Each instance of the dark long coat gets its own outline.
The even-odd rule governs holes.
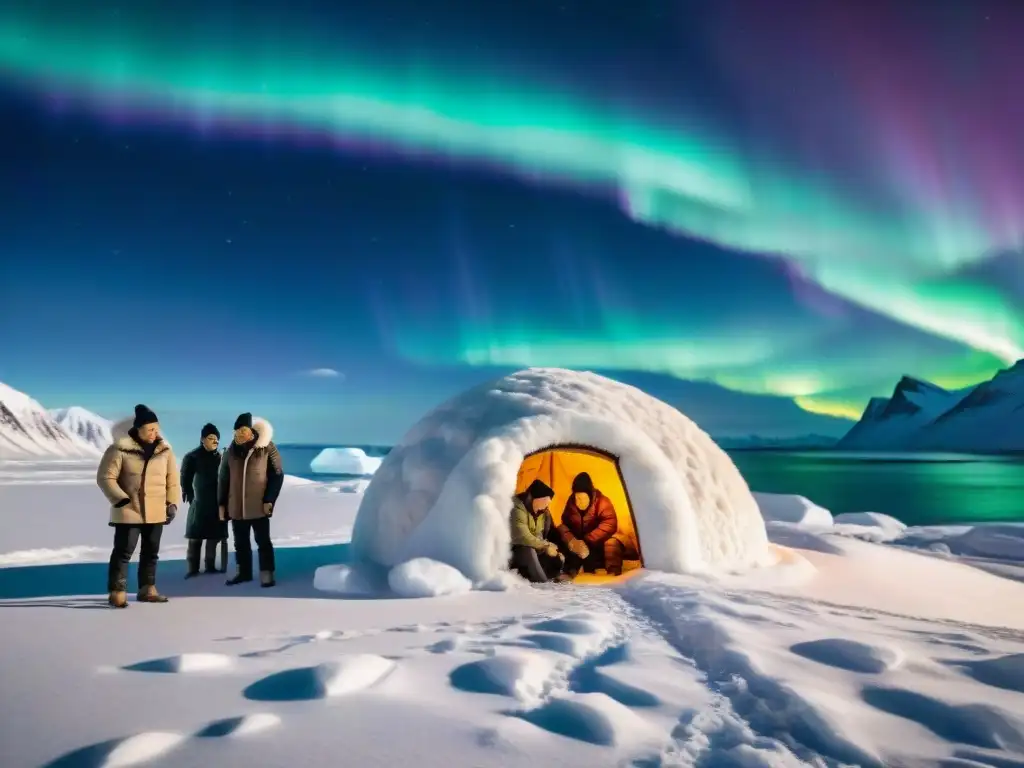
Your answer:
[[[185,537],[191,539],[228,539],[228,522],[219,520],[218,499],[218,474],[221,458],[220,451],[209,451],[201,445],[184,456],[181,467],[181,486],[184,500],[189,503]]]

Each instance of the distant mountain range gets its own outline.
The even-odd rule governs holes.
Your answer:
[[[0,459],[81,459],[98,457],[110,442],[110,422],[82,408],[72,408],[51,412],[26,394],[0,383]]]
[[[932,451],[978,453],[994,453],[1024,451],[1024,359],[1000,372],[990,380],[962,390],[949,391],[928,382],[905,376],[898,382],[890,398],[872,398],[861,418],[835,446],[838,450],[879,451]]]
[[[851,451],[932,451],[978,453],[1024,452],[1024,359],[989,380],[963,390],[949,391],[927,381],[905,376],[898,381],[890,398],[872,398],[858,422],[841,438],[815,432],[782,436],[759,434],[716,436],[715,441],[725,449],[833,449]],[[112,441],[111,422],[79,406],[49,410],[27,395],[0,382],[0,459],[85,458],[97,457]],[[693,397],[699,385],[686,383],[684,388],[677,384],[674,401],[685,400],[678,406],[691,406],[709,399]],[[715,433],[717,408],[704,415]],[[834,419],[811,423],[832,429]]]
[[[715,442],[721,447],[727,450],[789,450],[834,448],[837,443],[837,438],[832,436],[812,434],[787,437],[772,437],[757,435],[722,437],[714,437]]]

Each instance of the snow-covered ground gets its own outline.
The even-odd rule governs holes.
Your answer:
[[[110,554],[111,530],[108,526],[109,504],[95,485],[96,461],[69,461],[0,461],[0,566],[54,564],[76,562],[106,562]],[[273,521],[274,542],[283,547],[346,543],[351,537],[352,524],[366,480],[320,484],[293,476],[286,476],[285,496],[287,503]],[[184,534],[187,508],[182,508],[174,521],[163,532],[161,552],[166,559],[184,558],[186,545]]]
[[[0,563],[15,567],[0,568],[0,674],[6,706],[0,716],[0,765],[11,768],[47,765],[80,766],[322,765],[515,766],[1024,766],[1024,583],[1013,576],[1024,563],[1024,526],[906,529],[881,515],[836,516],[798,497],[757,496],[773,542],[789,548],[789,566],[722,578],[643,573],[616,588],[569,586],[478,591],[419,599],[397,599],[384,583],[349,598],[313,589],[314,571],[324,564],[343,564],[363,484],[324,485],[289,479],[272,524],[280,549],[278,588],[225,587],[221,576],[183,580],[183,515],[167,529],[159,581],[172,602],[110,611],[101,599],[110,537],[104,504],[87,465],[0,464]],[[407,595],[430,569],[409,567],[391,581]]]

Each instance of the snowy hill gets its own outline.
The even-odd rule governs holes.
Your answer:
[[[100,451],[76,435],[71,434],[58,424],[46,409],[31,397],[0,382],[0,459],[63,458],[86,458],[98,456]]]
[[[1014,366],[998,373],[992,379],[973,388],[969,393],[923,428],[915,438],[915,447],[924,450],[979,452],[1024,451],[1024,361],[1018,361]]]
[[[114,423],[76,405],[68,408],[56,409],[49,412],[54,421],[68,433],[79,438],[100,451],[105,450],[113,441],[111,429]]]
[[[872,398],[861,418],[835,446],[839,450],[888,450],[913,448],[921,429],[956,405],[964,395],[963,391],[951,392],[936,385],[904,375],[897,384],[890,398]]]

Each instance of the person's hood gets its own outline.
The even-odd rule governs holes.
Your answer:
[[[254,417],[252,430],[257,434],[257,439],[255,444],[255,448],[262,448],[266,447],[272,442],[273,432],[273,428],[270,422],[265,419],[258,417]]]
[[[253,417],[252,430],[256,433],[257,437],[255,444],[253,445],[253,449],[267,448],[272,441],[274,431],[270,422],[261,417]],[[234,445],[233,437],[229,445]]]

